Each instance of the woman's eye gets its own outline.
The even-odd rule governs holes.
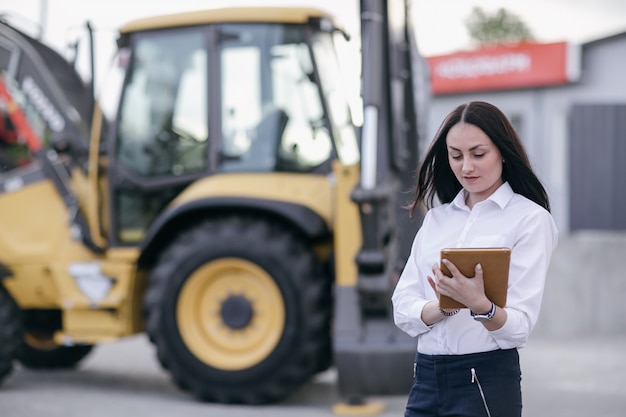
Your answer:
[[[474,154],[474,157],[479,158],[481,158],[486,154],[482,153],[480,154]]]
[[[451,157],[453,160],[457,160],[461,159],[462,156],[460,155],[451,155]]]

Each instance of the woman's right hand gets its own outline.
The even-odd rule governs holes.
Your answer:
[[[433,276],[428,275],[427,278],[428,281],[431,286],[437,297],[438,300],[439,298],[439,290],[438,292],[436,281],[434,277],[438,276],[437,275],[436,272],[439,268],[438,269],[438,265],[434,264],[432,267]]]
[[[440,270],[438,265],[434,264],[432,268],[433,276],[428,275],[427,278],[428,281],[436,295],[438,301],[440,296],[439,291],[437,287],[437,277],[443,275]],[[444,312],[451,313],[453,312],[457,309],[443,309]],[[439,305],[437,300],[437,307],[439,310]],[[436,273],[439,272],[439,274]]]
[[[437,275],[436,271],[439,270],[438,265],[433,265],[433,276],[427,276],[428,281],[437,296],[437,300],[434,300],[427,303],[422,310],[421,317],[422,321],[429,326],[430,326],[440,321],[445,317],[442,313],[439,307],[439,293],[437,289],[436,280]],[[449,310],[447,309],[443,311],[449,312],[453,312],[454,309]]]

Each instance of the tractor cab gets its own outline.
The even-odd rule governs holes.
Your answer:
[[[133,244],[140,241],[155,218],[173,198],[192,182],[210,175],[230,173],[295,173],[329,175],[332,160],[339,158],[344,164],[355,164],[359,159],[358,145],[333,41],[342,34],[327,17],[317,14],[292,13],[280,22],[270,22],[266,15],[273,10],[264,8],[247,16],[257,16],[259,21],[244,21],[235,9],[207,11],[203,16],[187,14],[171,20],[147,19],[122,27],[112,80],[102,90],[106,96],[100,97],[106,122],[110,127],[106,140],[112,221],[110,235],[113,244]]]

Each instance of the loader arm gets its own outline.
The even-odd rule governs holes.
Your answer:
[[[87,135],[89,123],[86,122],[88,114],[84,106],[91,101],[89,86],[82,81],[72,65],[56,52],[5,22],[0,21],[0,47],[4,53],[0,54],[0,99],[4,102],[5,112],[11,122],[18,137],[23,139],[32,157],[39,164],[43,175],[51,180],[68,208],[69,220],[76,234],[75,236],[95,252],[100,252],[101,248],[93,242],[87,222],[80,209],[80,204],[71,184],[71,170],[75,167],[86,170],[88,143]],[[10,177],[4,181],[20,180]],[[60,157],[59,152],[66,154],[65,158]]]
[[[360,0],[362,55],[362,91],[364,119],[361,137],[361,170],[360,181],[352,192],[352,199],[359,207],[362,235],[362,245],[355,259],[358,268],[357,286],[338,286],[336,290],[334,340],[335,355],[341,394],[350,401],[358,403],[366,395],[401,394],[409,391],[412,375],[411,369],[416,349],[416,341],[398,330],[393,323],[390,299],[394,286],[408,256],[413,238],[421,222],[421,215],[410,218],[406,208],[412,196],[413,175],[418,159],[418,143],[423,130],[423,117],[428,91],[427,73],[424,59],[418,54],[411,22],[410,2],[405,0]]]
[[[82,81],[73,65],[52,49],[4,21],[0,21],[0,59],[0,69],[8,86],[20,91],[20,97],[15,97],[23,106],[33,110],[34,125],[38,126],[38,134],[45,143],[60,148],[72,147],[73,157],[82,156],[81,163],[85,163],[88,144],[89,120],[93,101],[90,86]]]

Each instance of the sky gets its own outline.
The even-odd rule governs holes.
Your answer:
[[[519,16],[531,30],[538,42],[553,42],[568,41],[574,43],[582,43],[619,33],[626,32],[626,1],[622,0],[413,0],[413,17],[419,49],[424,56],[441,55],[473,48],[464,23],[474,7],[480,7],[491,13],[502,7]],[[294,4],[320,7],[338,16],[347,30],[358,36],[358,0],[141,0],[0,0],[0,13],[13,16],[12,21],[30,29],[32,34],[37,33],[37,24],[41,25],[44,41],[56,49],[68,53],[66,46],[80,33],[85,21],[89,20],[96,31],[97,66],[109,59],[114,50],[115,30],[128,21],[147,16],[231,5],[257,4],[272,5]]]

